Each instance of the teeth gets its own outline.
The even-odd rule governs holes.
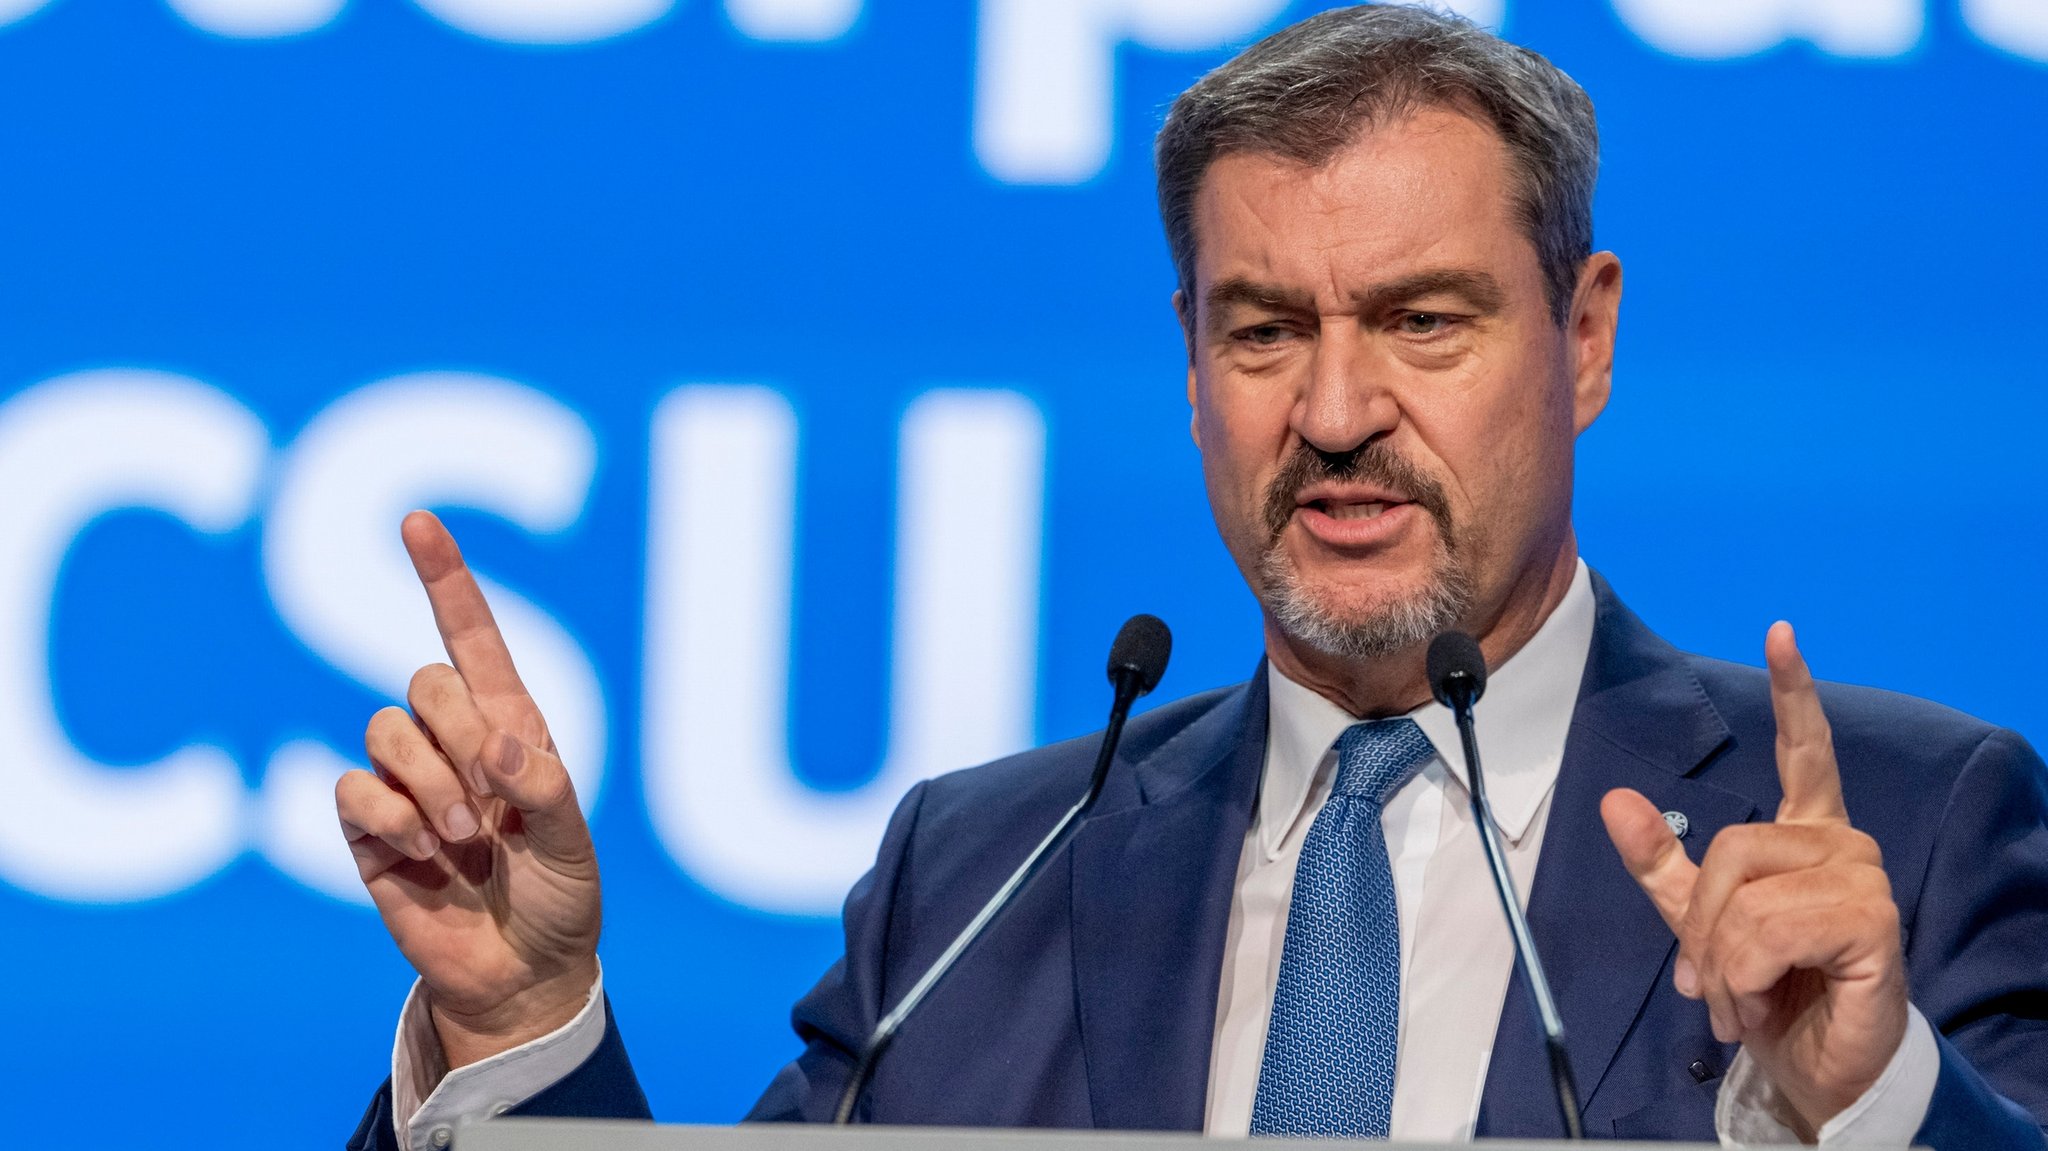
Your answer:
[[[1361,504],[1341,504],[1330,508],[1329,513],[1335,519],[1344,520],[1376,518],[1385,512],[1388,506],[1385,502],[1372,502]]]

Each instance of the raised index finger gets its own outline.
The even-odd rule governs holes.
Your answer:
[[[525,690],[489,606],[450,533],[436,516],[424,510],[411,512],[401,524],[404,543],[431,604],[436,623],[448,655],[472,693],[492,697],[526,694]]]
[[[1812,676],[1798,648],[1791,624],[1781,621],[1772,626],[1765,641],[1777,735],[1776,754],[1783,796],[1777,815],[1779,822],[1848,822],[1830,727],[1822,708]]]

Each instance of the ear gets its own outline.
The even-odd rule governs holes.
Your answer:
[[[1575,433],[1583,433],[1598,418],[1610,398],[1623,279],[1621,263],[1615,253],[1602,251],[1590,256],[1581,271],[1566,329],[1567,351],[1573,376]]]
[[[1172,298],[1172,305],[1182,328],[1188,359],[1186,394],[1191,411],[1190,420],[1190,436],[1199,448],[1201,443],[1196,408],[1197,393],[1196,389],[1194,319],[1191,304],[1185,291],[1176,290]]]

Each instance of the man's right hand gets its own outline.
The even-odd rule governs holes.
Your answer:
[[[577,1015],[595,981],[601,898],[594,848],[572,786],[543,718],[521,682],[488,605],[451,535],[434,515],[420,510],[405,518],[402,534],[452,664],[431,664],[415,673],[407,695],[412,711],[390,706],[371,717],[365,743],[374,771],[351,770],[336,785],[337,810],[359,872],[392,937],[426,985],[429,1007],[451,1070],[549,1034]]]

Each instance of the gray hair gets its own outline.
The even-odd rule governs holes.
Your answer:
[[[1447,107],[1473,115],[1496,130],[1511,156],[1517,213],[1538,254],[1554,319],[1564,325],[1580,271],[1592,250],[1592,202],[1599,164],[1597,127],[1592,101],[1575,81],[1538,53],[1504,41],[1462,17],[1408,6],[1364,5],[1325,11],[1270,35],[1201,79],[1176,99],[1155,142],[1159,209],[1182,290],[1192,298],[1196,241],[1192,217],[1195,197],[1210,165],[1224,153],[1268,154],[1318,167],[1371,127],[1425,107]]]

